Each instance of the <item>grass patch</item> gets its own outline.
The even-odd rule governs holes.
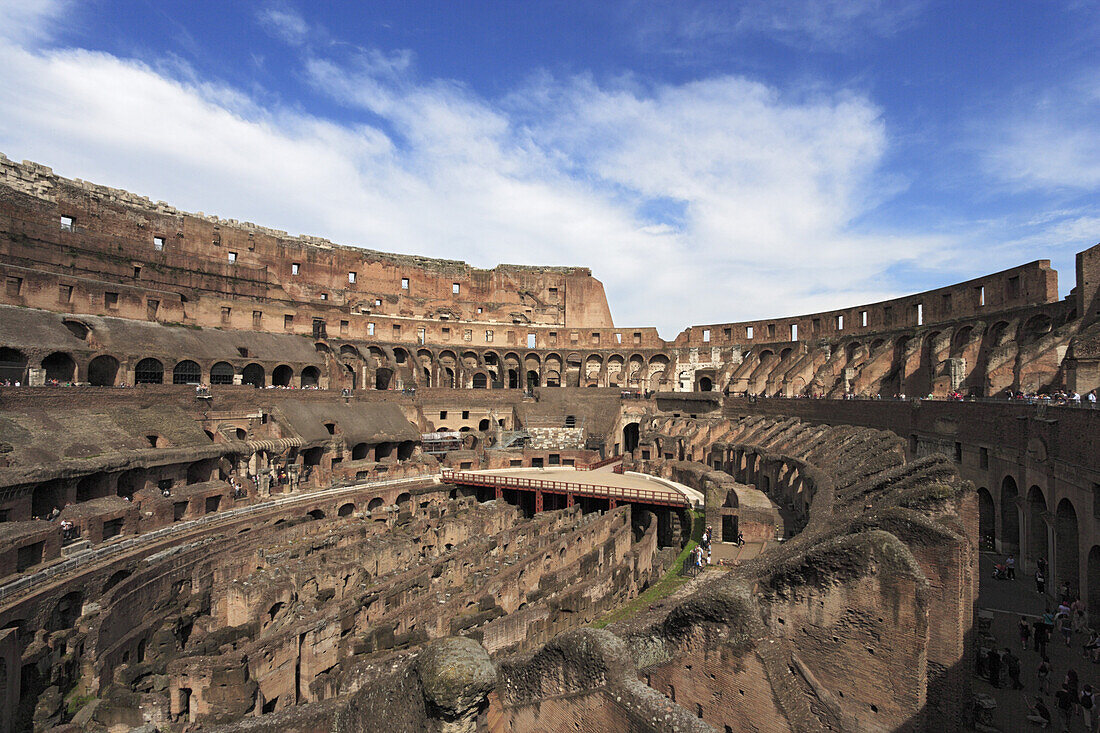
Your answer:
[[[705,523],[705,516],[703,511],[692,510],[693,520],[692,537],[678,555],[670,568],[661,579],[633,600],[613,610],[591,625],[596,628],[604,628],[609,625],[629,618],[639,611],[648,607],[657,601],[671,594],[688,582],[691,578],[682,575],[681,570],[690,553],[701,541]]]
[[[79,683],[74,685],[65,698],[66,712],[70,718],[74,715],[85,705],[95,699],[95,695],[91,694],[85,694],[83,695],[79,693]]]

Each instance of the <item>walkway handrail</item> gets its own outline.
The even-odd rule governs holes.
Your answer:
[[[673,492],[601,485],[583,484],[571,482],[476,473],[442,469],[441,478],[444,482],[466,485],[541,491],[559,494],[571,494],[627,501],[635,501],[689,507],[690,503],[687,498]]]
[[[622,460],[624,458],[620,455],[616,455],[591,464],[576,466],[577,470],[585,470],[589,471],[598,469],[611,464]]]
[[[208,524],[215,524],[289,504],[302,503],[321,498],[396,484],[428,480],[437,477],[436,473],[427,473],[414,476],[326,489],[307,493],[282,496],[273,500],[209,514],[197,519],[172,524],[159,529],[133,536],[116,543],[86,550],[75,554],[61,562],[0,586],[0,602],[53,578],[63,575],[87,563],[95,562],[178,532]]]

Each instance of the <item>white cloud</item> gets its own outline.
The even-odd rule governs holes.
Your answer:
[[[1100,186],[1100,82],[1096,70],[1082,79],[1040,94],[1028,106],[1014,108],[983,131],[978,145],[983,153],[987,168],[996,177],[1022,189],[1094,189]]]
[[[618,322],[625,326],[658,325],[666,339],[692,323],[793,314],[875,300],[894,293],[885,270],[951,244],[947,239],[857,231],[851,222],[875,202],[875,172],[888,142],[877,108],[864,98],[844,93],[792,100],[763,85],[734,76],[678,85],[598,84],[588,78],[540,78],[502,100],[489,101],[450,81],[414,81],[411,55],[367,53],[353,66],[313,57],[304,65],[309,79],[335,99],[383,119],[378,126],[323,119],[289,108],[262,105],[242,91],[100,53],[72,50],[41,51],[0,42],[0,151],[55,166],[60,173],[131,190],[171,204],[376,249],[461,259],[485,268],[501,262],[589,266],[605,284]],[[659,220],[668,201],[678,213],[668,221]]]
[[[284,6],[272,6],[260,10],[257,14],[257,20],[263,28],[276,37],[291,45],[297,46],[303,44],[308,38],[311,28],[302,15],[295,10]]]

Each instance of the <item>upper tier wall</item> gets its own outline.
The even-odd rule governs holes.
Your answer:
[[[779,343],[811,339],[827,339],[913,328],[986,315],[1018,308],[1052,303],[1058,300],[1058,276],[1048,260],[1038,260],[1030,263],[961,283],[890,300],[811,314],[761,320],[692,326],[680,333],[675,342],[677,347],[730,344]],[[1100,245],[1088,250],[1100,259]]]
[[[394,254],[334,244],[322,238],[299,236],[238,221],[179,211],[168,205],[122,191],[56,176],[49,168],[28,162],[18,164],[0,155],[0,226],[7,235],[0,240],[0,250],[9,264],[41,266],[71,274],[87,274],[119,281],[136,276],[133,268],[145,265],[140,277],[144,287],[184,288],[231,297],[266,298],[339,305],[356,312],[362,308],[389,315],[543,324],[584,328],[614,327],[602,285],[587,268],[502,265],[484,271],[458,261]]]

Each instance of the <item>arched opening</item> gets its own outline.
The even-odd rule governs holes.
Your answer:
[[[573,415],[566,415],[564,422],[564,428],[576,428],[576,417]]]
[[[979,541],[983,549],[995,550],[995,508],[993,499],[987,488],[981,487],[977,490],[979,505]]]
[[[1057,564],[1056,576],[1059,586],[1068,581],[1072,593],[1080,592],[1078,529],[1077,515],[1072,503],[1067,499],[1062,499],[1058,504],[1055,517],[1055,555]]]
[[[207,459],[194,462],[188,466],[186,474],[186,481],[187,485],[192,485],[205,482],[211,480],[211,476],[215,466],[214,461]]]
[[[639,440],[639,423],[634,422],[626,425],[623,429],[623,440],[622,444],[624,453],[628,453],[632,452],[637,448]]]
[[[108,579],[103,588],[103,593],[105,593],[122,581],[129,577],[132,573],[132,571],[127,569],[116,571],[109,579]]]
[[[242,384],[249,385],[259,388],[262,388],[266,386],[265,371],[261,365],[254,363],[249,363],[242,371]]]
[[[80,616],[82,608],[83,596],[80,591],[73,591],[63,596],[57,603],[52,610],[46,625],[46,631],[51,633],[73,627]]]
[[[369,447],[367,443],[359,443],[353,446],[351,456],[353,460],[365,460],[368,455]]]
[[[118,360],[109,355],[102,355],[95,358],[89,363],[87,377],[89,383],[93,386],[116,386],[118,371],[120,366]],[[0,376],[2,376],[2,368],[0,368]]]
[[[377,368],[375,376],[375,390],[387,390],[390,388],[390,384],[392,377],[392,371],[388,368]]]
[[[397,498],[396,503],[399,508],[403,508],[408,506],[411,501],[411,494],[407,492],[402,492],[404,493],[399,494]]]
[[[308,512],[308,516],[313,520],[320,520],[325,518],[326,516],[325,512],[320,509],[315,509]]]
[[[314,447],[302,451],[303,465],[308,467],[313,466],[320,466],[324,452],[324,447]]]
[[[316,366],[306,366],[305,370],[301,370],[301,386],[308,387],[317,387],[321,382],[321,370],[317,369]]]
[[[699,380],[699,391],[704,392],[709,392],[713,390],[713,381],[708,377],[701,377]]]
[[[451,368],[448,367],[444,369],[445,379],[448,387],[454,390],[455,386],[455,371]]]
[[[1019,552],[1019,511],[1017,506],[1018,490],[1015,480],[1012,476],[1005,476],[1002,482],[1001,491],[1001,534],[1002,552]]]
[[[53,352],[42,360],[42,367],[45,371],[45,377],[46,381],[71,382],[75,381],[75,363],[72,357],[68,353],[60,352]]]
[[[86,340],[91,329],[86,324],[73,320],[64,320],[63,324],[68,331],[76,338],[82,340]]]
[[[163,383],[163,365],[159,360],[151,358],[145,358],[138,362],[135,368],[135,384],[159,384]]]
[[[1100,546],[1094,545],[1089,552],[1087,562],[1087,593],[1086,606],[1088,610],[1090,623],[1094,628],[1100,624]]]
[[[478,372],[473,375],[472,382],[473,389],[483,389],[487,388],[487,377],[484,373]]]
[[[375,452],[375,460],[380,461],[388,457],[392,454],[394,447],[394,443],[390,442],[382,442],[377,445]]]
[[[513,389],[517,389],[519,386],[519,374],[518,370],[514,369],[508,369],[508,388]]]
[[[422,379],[421,386],[426,388],[431,387],[431,370],[427,367],[423,367],[422,372]]]
[[[368,511],[373,512],[377,510],[382,508],[384,504],[383,499],[376,497],[369,501],[368,506]]]
[[[401,348],[394,348],[393,352],[394,356],[394,361],[397,365],[401,365],[405,364],[408,360],[408,352]]]
[[[526,374],[526,384],[528,390],[533,390],[539,387],[539,376],[537,371],[533,370],[528,370]]]
[[[352,503],[346,503],[339,507],[338,512],[338,517],[346,517],[350,516],[354,513],[355,509],[355,505]]]
[[[134,493],[144,487],[145,477],[145,473],[144,469],[133,469],[120,475],[117,482],[116,494],[120,497],[133,499]]]
[[[416,445],[415,441],[403,441],[398,446],[398,460],[402,461],[410,459],[415,451]]]
[[[1046,522],[1043,516],[1047,510],[1047,506],[1044,496],[1038,486],[1031,486],[1027,498],[1029,516],[1028,551],[1028,559],[1035,563],[1041,560],[1045,563],[1049,563],[1048,542],[1048,535]],[[1050,579],[1048,570],[1047,580],[1049,584]]]
[[[179,385],[190,384],[197,384],[201,383],[201,370],[197,362],[186,360],[176,364],[173,370],[173,384]]]
[[[27,360],[24,354],[20,351],[12,348],[5,347],[0,349],[0,381],[7,380],[13,383],[17,381],[21,383],[25,383]]]
[[[1042,314],[1037,314],[1026,321],[1021,330],[1020,340],[1026,343],[1036,341],[1051,332],[1053,325],[1052,321],[1049,316]]]
[[[215,385],[230,385],[234,384],[235,368],[230,364],[224,361],[215,363],[211,368],[210,375],[210,384]]]
[[[490,425],[490,421],[487,419],[483,419],[479,421],[478,430],[484,432],[489,430]]]
[[[546,385],[548,387],[560,387],[561,383],[560,372],[552,369],[547,372]]]
[[[60,480],[53,480],[37,485],[32,492],[32,506],[31,510],[32,516],[42,518],[48,517],[54,508],[60,509],[65,504],[65,484]]]
[[[78,482],[76,488],[76,502],[82,502],[105,496],[107,491],[106,474],[100,472],[82,477]]]
[[[293,374],[292,368],[287,365],[278,365],[272,372],[272,385],[279,387],[286,387],[290,385]]]

